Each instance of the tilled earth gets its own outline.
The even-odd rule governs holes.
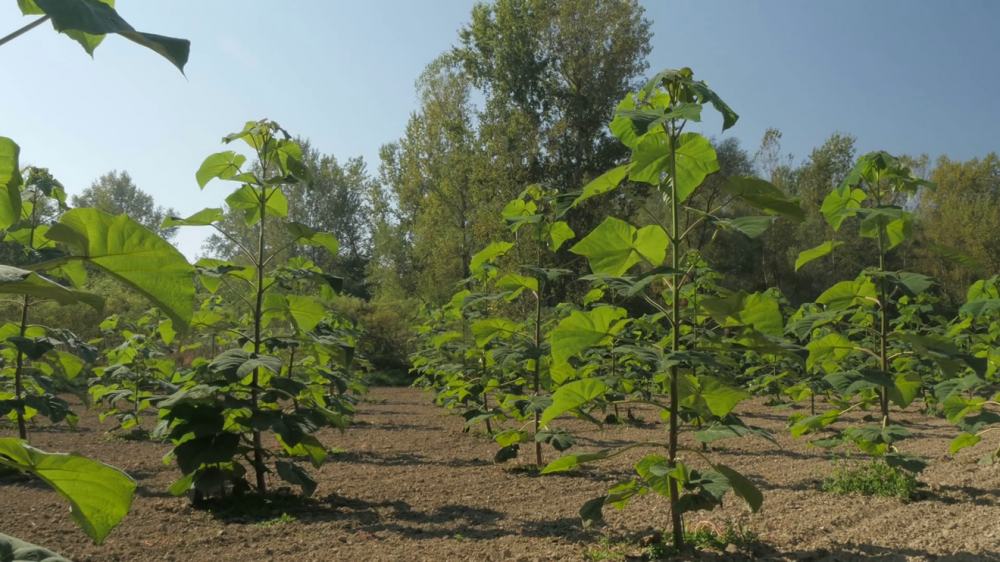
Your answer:
[[[606,508],[607,525],[599,529],[581,529],[577,513],[580,506],[630,474],[631,467],[644,452],[636,450],[568,476],[538,476],[517,466],[530,456],[499,466],[491,461],[497,447],[481,433],[462,433],[463,420],[432,405],[427,394],[407,388],[374,388],[360,406],[355,425],[345,432],[325,431],[319,436],[326,445],[344,450],[313,474],[320,483],[312,500],[287,502],[257,516],[193,509],[186,498],[171,497],[165,490],[178,475],[176,468],[161,461],[168,448],[159,443],[128,441],[109,437],[93,412],[83,412],[78,430],[40,425],[33,427],[32,444],[45,450],[78,452],[123,468],[139,482],[138,494],[129,515],[101,547],[92,545],[72,523],[65,504],[52,491],[30,482],[0,484],[0,531],[57,551],[77,561],[136,561],[217,562],[373,560],[572,560],[625,559],[642,554],[641,544],[670,523],[666,501],[653,495],[640,498],[623,511]],[[698,554],[696,558],[714,560],[1000,560],[1000,468],[977,464],[978,458],[997,443],[993,438],[952,458],[946,454],[953,428],[912,411],[899,418],[916,436],[903,442],[903,451],[928,457],[932,464],[919,478],[926,485],[917,501],[833,495],[819,491],[820,482],[831,470],[830,454],[788,437],[784,422],[791,411],[751,404],[742,411],[745,422],[775,431],[780,445],[752,438],[722,442],[709,455],[747,474],[765,493],[764,508],[752,515],[735,497],[722,509],[689,515],[689,527],[738,528],[757,534],[760,542],[748,548]],[[575,450],[585,451],[638,441],[664,440],[664,430],[652,411],[638,412],[649,424],[598,428],[569,422],[581,437]],[[12,435],[11,427],[3,426],[0,435]]]

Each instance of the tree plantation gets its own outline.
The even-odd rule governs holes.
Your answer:
[[[740,93],[697,68],[649,68],[654,37],[680,22],[653,23],[636,0],[497,0],[475,5],[450,47],[427,65],[416,82],[415,108],[397,140],[381,146],[378,164],[323,153],[307,135],[266,117],[234,124],[180,188],[209,198],[211,206],[184,214],[157,202],[123,161],[87,186],[66,186],[23,140],[0,136],[0,496],[0,560],[856,560],[1000,560],[1000,239],[1000,160],[994,152],[968,160],[860,149],[857,138],[837,132],[800,162],[784,154],[781,130],[768,129],[756,150],[723,133],[740,129]],[[151,65],[164,58],[179,70],[215,47],[134,29],[112,0],[17,0],[25,20],[0,45],[53,28],[91,53],[110,35],[136,43]],[[211,231],[196,259],[181,252],[185,231]]]

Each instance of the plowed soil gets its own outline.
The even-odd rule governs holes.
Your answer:
[[[102,546],[93,546],[69,519],[66,506],[52,491],[31,482],[0,483],[0,531],[55,550],[77,561],[198,561],[217,562],[373,560],[591,560],[641,554],[640,542],[670,522],[665,500],[652,496],[641,497],[624,511],[606,509],[607,526],[582,530],[576,513],[583,502],[604,493],[610,485],[629,476],[632,465],[644,452],[634,451],[569,476],[538,476],[517,466],[527,458],[496,466],[492,461],[496,446],[482,433],[462,433],[463,420],[432,405],[428,395],[410,388],[375,388],[360,406],[355,426],[345,432],[323,431],[322,442],[343,450],[314,474],[320,484],[312,500],[287,502],[259,515],[194,509],[186,498],[171,497],[165,490],[178,475],[175,467],[161,462],[167,447],[160,443],[128,441],[108,436],[94,413],[83,411],[77,431],[40,424],[32,428],[32,444],[45,450],[78,452],[123,468],[138,481],[139,491],[130,514]],[[775,431],[780,445],[759,439],[724,441],[709,454],[746,474],[765,491],[764,508],[753,515],[735,498],[722,509],[691,515],[688,525],[722,529],[728,524],[757,533],[761,542],[741,552],[705,552],[694,557],[713,560],[1000,560],[1000,469],[976,462],[996,441],[996,437],[952,458],[947,455],[948,442],[955,433],[947,424],[912,411],[899,418],[916,436],[903,442],[903,451],[928,457],[932,464],[919,478],[926,485],[917,501],[833,495],[819,491],[819,483],[832,469],[829,453],[788,437],[784,422],[791,411],[768,408],[756,402],[742,409],[745,422]],[[585,451],[636,441],[664,440],[664,429],[651,412],[638,412],[649,423],[638,426],[575,426],[582,436],[576,450]],[[0,435],[12,435],[10,426],[2,426]],[[547,448],[548,460],[557,454]]]

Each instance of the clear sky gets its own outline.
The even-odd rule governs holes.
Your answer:
[[[200,193],[193,175],[206,155],[223,149],[219,138],[251,119],[269,117],[341,160],[361,154],[375,173],[379,146],[398,138],[416,104],[413,83],[425,65],[457,41],[457,30],[469,19],[471,0],[298,0],[292,3],[257,0],[118,0],[118,11],[139,30],[188,38],[193,45],[185,77],[160,57],[117,36],[108,37],[91,60],[76,43],[44,26],[0,48],[4,76],[0,92],[0,135],[11,137],[22,146],[22,162],[49,167],[72,193],[78,193],[104,172],[124,169],[163,206],[175,207],[183,216],[207,206],[219,206],[228,191],[212,184]],[[650,70],[689,65],[742,115],[732,132],[752,153],[766,127],[780,128],[784,150],[800,160],[834,131],[857,135],[860,149],[969,158],[1000,150],[1000,33],[1000,2],[988,0],[935,1],[923,0],[756,1],[748,0],[644,0],[654,31]],[[0,5],[0,35],[29,22],[9,0]],[[177,243],[190,258],[197,253],[205,231],[183,228]],[[705,132],[718,133],[719,121],[709,120]]]

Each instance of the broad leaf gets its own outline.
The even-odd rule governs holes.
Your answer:
[[[129,511],[136,485],[133,479],[118,469],[76,454],[48,453],[35,448],[17,439],[0,437],[0,465],[29,473],[43,480],[70,503],[72,518],[96,544],[100,544]]]
[[[610,344],[613,336],[619,333],[627,323],[627,311],[622,308],[604,305],[588,311],[574,311],[567,317],[561,320],[548,336],[551,344],[553,364],[565,364],[570,357],[593,347]]]
[[[514,245],[509,242],[492,242],[482,250],[473,255],[470,262],[470,271],[474,274],[478,274],[483,272],[485,266],[492,263],[496,259],[506,254]]]
[[[654,267],[660,265],[665,258],[669,242],[666,234],[660,226],[652,225],[637,229],[625,221],[609,216],[596,228],[571,248],[571,252],[586,257],[594,273],[619,276],[625,273],[634,265],[644,260]]]
[[[33,272],[6,265],[0,265],[0,293],[28,295],[33,297],[53,300],[62,305],[85,303],[98,310],[103,310],[104,300],[100,295],[70,289],[43,276]]]
[[[779,189],[769,182],[758,178],[736,176],[728,178],[723,185],[723,189],[739,198],[749,205],[761,210],[768,214],[784,216],[799,221],[804,219],[804,212],[800,206],[798,199],[789,198]]]
[[[161,228],[165,229],[180,226],[207,226],[223,220],[225,215],[221,208],[207,208],[201,210],[186,218],[182,218],[174,216],[168,216],[162,221]]]
[[[33,0],[33,6],[50,17],[54,27],[57,31],[66,33],[79,42],[91,54],[100,41],[99,36],[111,33],[118,34],[136,43],[155,51],[173,64],[182,72],[189,56],[190,42],[186,40],[137,31],[128,23],[107,3],[96,0]],[[22,11],[28,12],[22,2]]]
[[[607,385],[599,378],[589,378],[570,382],[558,388],[552,395],[552,403],[543,413],[540,420],[541,425],[545,425],[559,416],[569,411],[580,407],[604,395],[607,390]]]
[[[21,210],[20,186],[22,182],[19,165],[19,146],[7,137],[0,137],[0,230],[6,230],[20,220]]]
[[[223,151],[209,156],[205,159],[195,174],[197,182],[200,188],[204,188],[207,183],[213,179],[217,178],[225,180],[232,178],[240,173],[241,167],[246,160],[246,157],[233,151]]]
[[[803,251],[799,253],[794,265],[795,271],[798,271],[801,267],[810,262],[830,254],[833,250],[845,243],[838,241],[826,241],[819,245]]]
[[[96,209],[73,209],[63,214],[58,223],[52,226],[45,236],[66,246],[72,259],[81,259],[102,269],[113,277],[140,292],[149,299],[173,320],[177,326],[186,328],[192,316],[194,292],[194,269],[175,247],[125,215],[114,216]]]
[[[617,188],[627,176],[632,165],[630,164],[625,164],[612,169],[602,174],[587,184],[583,189],[581,194],[572,202],[571,207],[575,207],[588,199],[611,191]]]

